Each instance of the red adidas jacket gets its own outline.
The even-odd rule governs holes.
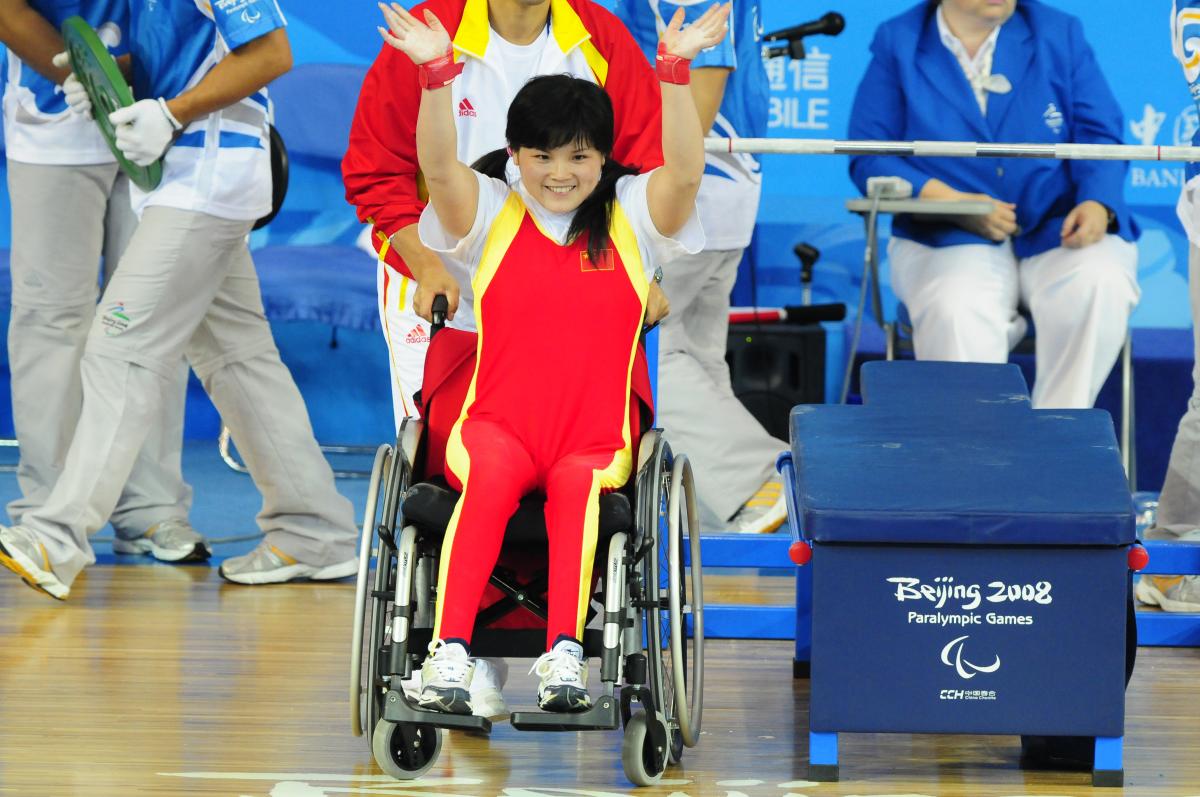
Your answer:
[[[359,220],[374,225],[372,241],[388,265],[411,277],[408,268],[387,243],[390,235],[417,222],[425,203],[424,189],[420,182],[415,143],[415,129],[420,99],[417,68],[406,55],[385,44],[364,80],[342,168],[347,200],[356,208]],[[614,159],[645,171],[661,165],[661,99],[656,76],[632,36],[614,15],[590,0],[550,0],[550,11],[556,29],[561,21],[573,27],[580,25],[599,62],[592,73],[613,100],[615,120]],[[476,27],[487,24],[487,0],[428,0],[411,10],[419,18],[426,7],[434,12],[454,39],[465,20]],[[497,120],[502,138],[505,120]]]

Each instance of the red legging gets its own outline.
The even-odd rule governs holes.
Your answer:
[[[442,552],[439,581],[441,585],[434,631],[434,639],[458,638],[469,642],[483,591],[498,558],[505,529],[522,496],[540,489],[546,496],[545,517],[549,543],[549,576],[547,650],[561,634],[581,639],[590,590],[592,565],[597,542],[599,494],[627,482],[630,465],[616,461],[612,451],[584,451],[572,453],[551,462],[540,462],[505,423],[481,418],[468,418],[461,425],[461,443],[469,458],[468,468],[448,469],[448,481],[462,492],[450,522]]]

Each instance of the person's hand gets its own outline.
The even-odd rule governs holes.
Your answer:
[[[703,50],[714,46],[723,40],[728,30],[728,18],[731,12],[732,3],[714,4],[700,17],[684,28],[684,8],[679,8],[662,34],[660,40],[667,54],[691,61]]]
[[[412,299],[414,312],[420,317],[432,324],[432,304],[435,297],[440,294],[446,296],[448,303],[446,321],[452,320],[456,312],[460,298],[460,288],[457,282],[439,261],[436,266],[430,264],[423,269]]]
[[[62,88],[65,100],[70,110],[74,113],[82,115],[90,119],[92,118],[92,105],[86,90],[72,70],[62,84]],[[62,69],[68,69],[72,67],[68,51],[57,53],[51,60],[55,67]]]
[[[380,34],[388,44],[406,54],[415,64],[420,65],[440,58],[452,51],[450,36],[435,15],[428,8],[424,12],[424,24],[397,3],[393,2],[390,7],[382,3],[378,4],[389,28],[378,27]]]
[[[147,166],[159,159],[171,144],[175,134],[182,127],[166,107],[166,103],[160,98],[142,100],[109,114],[109,120],[115,127],[115,142],[117,147],[127,159],[140,166]]]
[[[1068,248],[1082,248],[1098,242],[1106,235],[1109,225],[1109,211],[1105,206],[1095,200],[1086,200],[1078,205],[1069,213],[1064,221],[1061,233],[1061,245]]]
[[[956,218],[958,224],[965,229],[989,240],[1001,242],[1018,233],[1015,204],[1002,201],[981,193],[973,194],[963,193],[960,198],[966,200],[975,200],[991,202],[993,206],[992,212],[984,216],[963,215]]]
[[[648,327],[652,327],[658,324],[669,315],[670,309],[668,299],[657,281],[651,281],[647,296],[645,317],[644,324]]]

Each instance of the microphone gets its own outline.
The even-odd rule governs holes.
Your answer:
[[[765,34],[763,38],[767,41],[782,40],[794,41],[812,35],[823,35],[836,36],[844,30],[845,24],[843,16],[835,12],[829,12],[817,20],[812,21]]]

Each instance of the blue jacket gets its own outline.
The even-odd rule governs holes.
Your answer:
[[[849,126],[850,139],[885,140],[952,140],[1019,143],[1122,143],[1123,116],[1086,40],[1079,19],[1032,0],[1019,0],[1014,15],[1000,28],[991,74],[1007,76],[1013,88],[1008,94],[989,94],[986,119],[956,58],[940,41],[934,7],[926,2],[880,25],[871,47],[873,59],[857,92]],[[1122,197],[1127,164],[1113,161],[1062,161],[1045,159],[945,158],[914,158],[863,156],[850,159],[850,176],[863,193],[870,176],[895,175],[912,182],[915,197],[928,179],[936,177],[959,191],[983,193],[1016,204],[1021,234],[1012,240],[1017,257],[1029,257],[1059,246],[1062,220],[1080,202],[1094,199],[1117,213],[1116,233],[1130,242],[1140,234]],[[892,234],[932,246],[993,243],[954,225],[921,223],[902,216],[894,220]]]

